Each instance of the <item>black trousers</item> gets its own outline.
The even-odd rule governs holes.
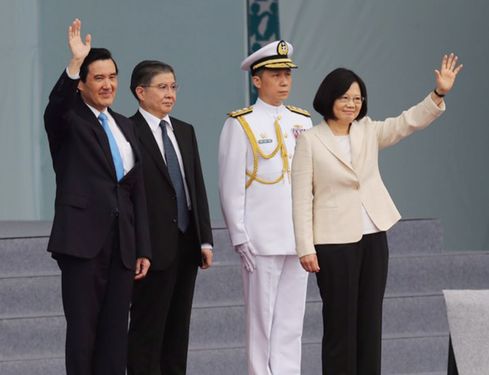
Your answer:
[[[322,359],[323,375],[375,375],[381,373],[381,360],[382,308],[387,276],[388,264],[388,247],[385,231],[366,235],[358,243],[316,245],[316,248],[320,270],[316,275],[318,285],[323,303],[323,326]]]
[[[135,283],[130,314],[128,362],[128,375],[176,375],[186,374],[190,321],[195,282],[198,268],[195,255],[197,243],[192,225],[185,234],[180,234],[179,243],[179,254],[171,266],[164,270],[150,270],[146,278]]]
[[[459,374],[455,357],[451,340],[451,336],[449,339],[449,347],[448,358],[447,375],[459,375]]]
[[[128,314],[133,282],[134,271],[124,267],[121,260],[118,239],[118,231],[115,227],[109,235],[103,248],[94,259],[84,259],[58,254],[54,256],[61,270],[62,294],[63,306],[67,324],[66,339],[66,365],[67,375],[125,375],[127,352],[127,334]]]

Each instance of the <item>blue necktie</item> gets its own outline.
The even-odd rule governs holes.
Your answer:
[[[107,115],[101,112],[98,117],[106,134],[108,139],[111,152],[116,173],[117,179],[119,182],[123,178],[124,174],[123,164],[121,156],[115,139],[110,129]]]
[[[171,141],[168,136],[167,131],[167,122],[163,120],[159,123],[162,130],[162,137],[167,167],[176,195],[178,215],[177,219],[178,221],[178,227],[182,233],[186,231],[189,223],[189,218],[188,209],[182,174],[180,168],[176,152]]]

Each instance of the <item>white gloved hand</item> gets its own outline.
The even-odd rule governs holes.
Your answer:
[[[254,255],[252,251],[252,247],[250,242],[245,242],[247,243],[240,244],[235,246],[235,250],[240,256],[242,260],[244,268],[249,272],[253,272],[253,271],[256,267],[255,262]]]

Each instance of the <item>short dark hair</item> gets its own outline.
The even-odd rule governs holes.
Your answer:
[[[255,70],[251,71],[251,76],[254,77],[252,76],[257,76],[261,78],[263,76],[263,72],[264,72],[266,68],[265,67],[261,67]]]
[[[161,73],[172,73],[176,79],[176,76],[173,67],[163,62],[155,60],[144,60],[135,66],[132,72],[130,86],[131,92],[139,102],[135,89],[139,86],[149,85],[152,81],[153,77]]]
[[[116,74],[118,73],[118,67],[110,51],[104,48],[91,48],[88,54],[85,58],[81,66],[79,75],[82,82],[86,82],[86,77],[87,79],[89,65],[96,61],[101,60],[112,60],[115,66]]]
[[[313,106],[316,111],[322,115],[325,121],[336,118],[333,111],[334,101],[345,94],[353,83],[357,82],[360,87],[361,95],[364,99],[360,112],[356,119],[359,120],[366,116],[367,112],[367,92],[366,87],[362,79],[357,74],[350,70],[343,68],[337,68],[331,72],[324,78],[317,91],[313,102]]]
[[[259,68],[250,72],[250,73],[252,77],[255,76],[259,76],[260,78],[262,77],[264,72],[267,71],[285,70],[292,71],[292,69],[288,67],[280,68],[273,68],[261,67]]]

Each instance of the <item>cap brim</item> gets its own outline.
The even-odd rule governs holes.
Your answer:
[[[283,63],[273,63],[267,64],[263,66],[264,68],[273,69],[292,68],[297,68],[297,65],[292,62],[287,62]],[[256,71],[256,68],[255,69]]]
[[[274,58],[259,62],[251,67],[253,71],[262,68],[276,69],[283,68],[297,68],[297,65],[293,63],[293,62],[290,58],[286,57],[284,58]]]

